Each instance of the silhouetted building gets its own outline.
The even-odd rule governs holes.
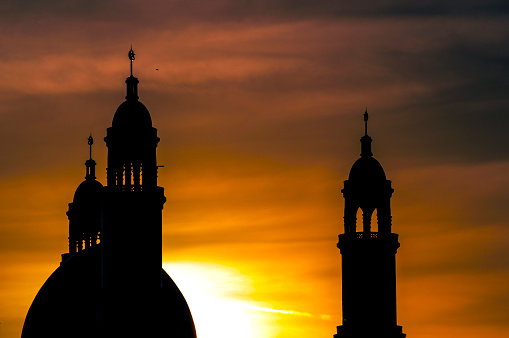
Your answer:
[[[196,338],[194,323],[186,301],[178,288],[162,267],[162,209],[165,202],[164,188],[157,186],[157,173],[156,148],[159,141],[148,110],[138,99],[137,88],[139,80],[132,75],[132,62],[135,56],[131,49],[129,56],[131,63],[131,76],[126,79],[127,89],[126,101],[119,106],[113,118],[112,127],[108,128],[105,140],[108,150],[107,184],[104,188],[95,178],[95,162],[92,158],[93,137],[89,137],[90,157],[85,163],[86,171],[85,181],[78,186],[68,212],[69,224],[69,252],[62,255],[62,263],[42,286],[29,309],[22,332],[22,338],[42,337],[155,337]]]
[[[365,127],[365,134],[361,139],[361,156],[353,165],[342,191],[345,199],[344,220],[344,233],[339,235],[338,247],[342,256],[342,297],[343,325],[337,327],[335,338],[403,338],[407,335],[402,333],[402,327],[397,325],[396,304],[396,291],[395,258],[396,252],[399,247],[398,235],[391,232],[391,214],[390,201],[393,191],[390,180],[387,180],[383,169],[379,162],[372,157],[371,146],[372,139],[367,134],[368,115],[366,111],[364,115]],[[376,210],[378,231],[372,231],[371,220]],[[360,208],[362,212],[362,229],[357,229],[357,214]]]

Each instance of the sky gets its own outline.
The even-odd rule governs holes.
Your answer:
[[[398,319],[408,337],[509,337],[509,223],[506,211],[509,204],[509,151],[506,138],[509,121],[509,6],[499,1],[419,1],[385,0],[369,1],[289,0],[154,1],[66,1],[0,0],[0,188],[0,338],[19,337],[31,301],[67,250],[68,222],[65,211],[85,173],[84,161],[88,158],[87,138],[92,132],[98,180],[105,184],[106,148],[102,140],[117,108],[125,96],[125,79],[129,74],[128,51],[132,43],[135,52],[134,75],[140,79],[139,98],[148,107],[161,140],[158,147],[159,185],[164,187],[167,200],[163,212],[163,265],[185,295],[196,323],[199,338],[228,337],[261,338],[332,337],[341,321],[341,255],[336,247],[337,237],[343,230],[342,185],[360,152],[359,140],[365,131],[362,116],[367,106],[374,156],[382,165],[395,190],[392,199],[393,232],[399,233],[401,246],[396,254]],[[225,324],[237,322],[225,332]]]

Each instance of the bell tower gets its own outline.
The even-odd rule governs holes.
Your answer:
[[[162,209],[165,202],[164,188],[157,186],[157,175],[156,148],[159,141],[156,128],[152,127],[151,117],[146,107],[139,101],[137,88],[139,81],[132,73],[132,65],[135,55],[131,47],[129,54],[131,65],[131,74],[126,80],[127,92],[126,99],[117,109],[105,140],[108,149],[107,172],[107,185],[104,190],[103,198],[102,251],[102,281],[106,299],[104,317],[111,326],[107,331],[111,334],[121,336],[150,335],[148,331],[155,330],[158,319],[162,272]]]
[[[333,338],[403,338],[407,335],[402,333],[402,327],[397,325],[396,304],[396,290],[395,255],[400,245],[398,241],[398,235],[392,232],[391,227],[392,219],[390,205],[390,201],[393,191],[390,180],[386,179],[385,172],[380,164],[373,156],[371,149],[372,138],[368,136],[367,129],[368,115],[367,110],[364,115],[365,129],[365,134],[361,139],[361,156],[353,165],[342,190],[345,199],[344,218],[344,233],[340,234],[337,246],[342,256],[342,299],[343,321],[342,325],[337,327],[337,333]],[[375,211],[377,215],[376,224],[379,231],[372,231],[372,218]],[[357,211],[362,210],[361,228],[357,230]]]

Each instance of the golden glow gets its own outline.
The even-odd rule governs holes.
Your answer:
[[[250,296],[253,291],[252,279],[233,268],[211,263],[183,262],[165,262],[163,266],[182,292],[191,310],[197,331],[197,336],[201,338],[234,338],[243,337],[247,338],[266,337],[276,337],[279,329],[275,321],[273,313],[278,311],[259,306]]]

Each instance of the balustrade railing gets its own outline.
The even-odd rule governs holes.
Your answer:
[[[379,236],[378,232],[356,232],[355,234],[356,238],[378,238]]]
[[[344,233],[339,235],[339,237],[347,238],[364,239],[381,239],[398,238],[397,234],[390,233],[370,232],[355,232],[353,233]]]

